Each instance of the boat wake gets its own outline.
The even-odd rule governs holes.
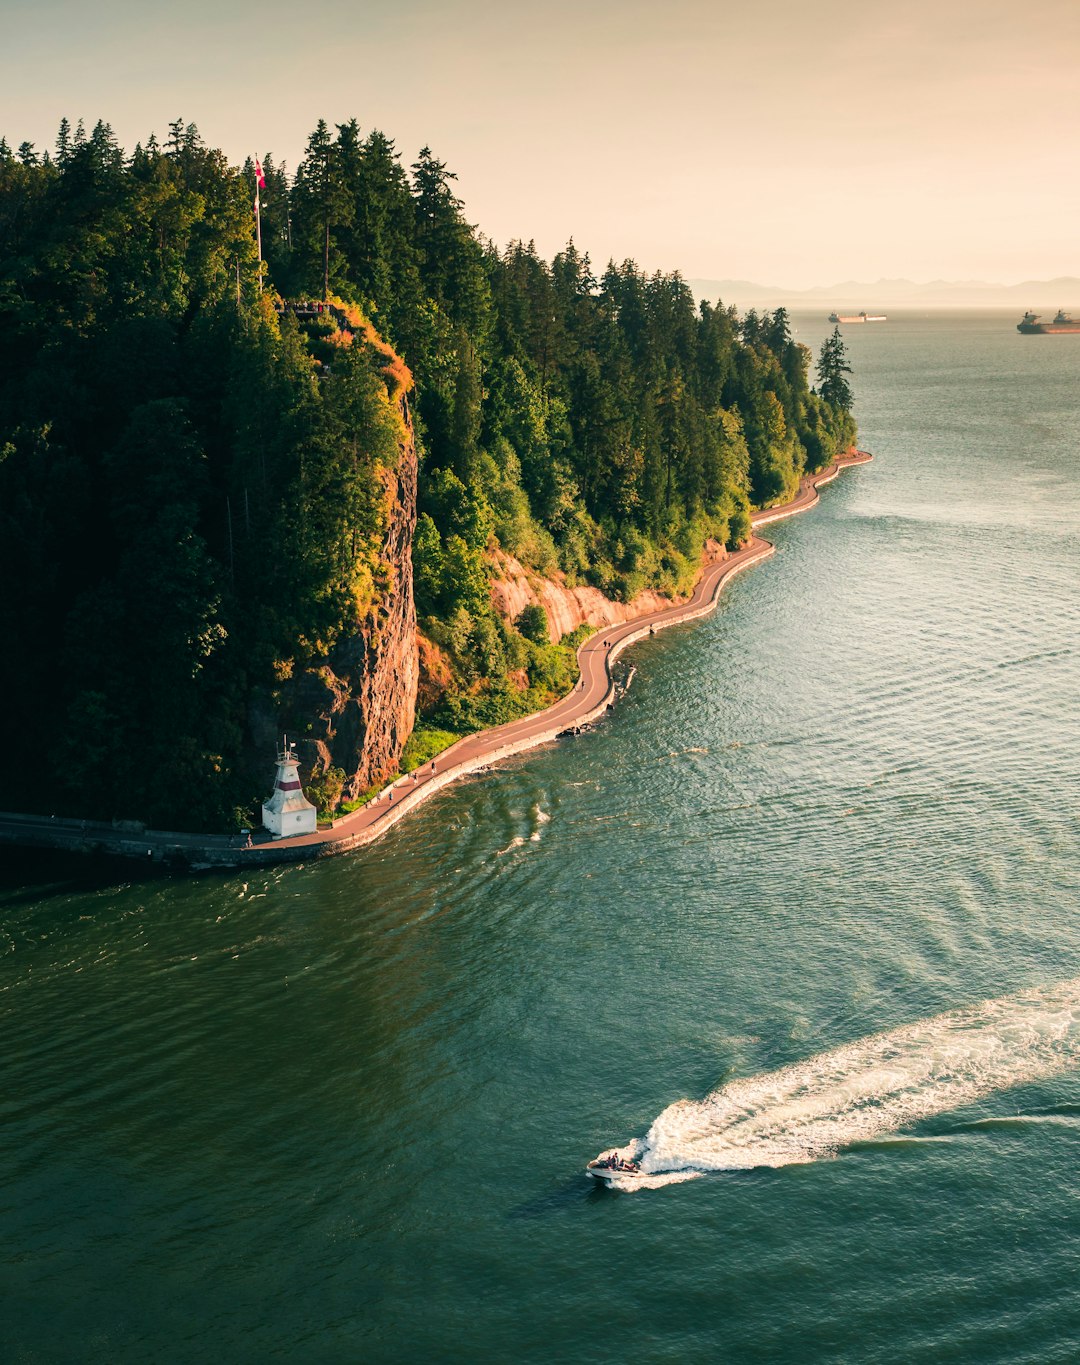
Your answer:
[[[917,1121],[968,1104],[997,1091],[1051,1077],[1080,1063],[1080,982],[1080,978],[967,1007],[825,1052],[781,1069],[726,1084],[699,1102],[677,1101],[658,1115],[645,1138],[624,1149],[638,1161],[646,1178],[634,1181],[632,1188],[646,1188],[695,1178],[709,1172],[785,1166],[829,1157],[853,1143],[876,1139]]]

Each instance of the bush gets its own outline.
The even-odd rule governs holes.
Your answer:
[[[314,775],[304,789],[304,794],[316,807],[320,817],[326,818],[332,814],[338,806],[345,781],[345,772],[339,768],[331,767],[322,775]]]
[[[729,552],[737,549],[749,539],[752,531],[750,516],[746,509],[739,507],[731,514],[726,545]]]
[[[508,680],[502,679],[490,683],[474,692],[447,693],[434,718],[440,725],[464,734],[493,727],[527,714],[539,704],[530,699],[530,694],[519,692]]]
[[[529,604],[519,614],[514,624],[519,633],[529,640],[538,645],[546,645],[549,641],[549,623],[547,613],[544,607],[539,604]]]
[[[341,803],[338,808],[338,815],[345,815],[350,814],[365,805],[378,792],[382,790],[382,784],[378,784],[367,789],[356,797],[346,802]]]
[[[404,774],[431,762],[436,756],[458,740],[459,734],[447,730],[419,727],[413,731],[405,745],[400,762],[400,769]]]
[[[599,627],[584,623],[563,636],[560,642],[561,646],[568,647],[576,652],[577,648],[595,633]]]

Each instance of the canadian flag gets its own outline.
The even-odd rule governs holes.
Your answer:
[[[264,173],[260,162],[258,158],[255,159],[255,170],[258,188],[262,189],[266,187],[266,183]]]

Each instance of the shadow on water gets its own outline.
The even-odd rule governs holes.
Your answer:
[[[168,868],[158,864],[96,853],[81,853],[58,850],[4,848],[0,853],[0,897],[9,905],[40,903],[52,897],[98,893],[111,887],[124,888],[170,880],[172,876]]]
[[[670,1186],[663,1190],[620,1190],[584,1175],[572,1178],[543,1194],[535,1196],[510,1211],[508,1217],[512,1220],[538,1219],[577,1207],[603,1204],[626,1197],[639,1198],[649,1194],[670,1194],[676,1186]],[[697,1189],[703,1182],[714,1186],[721,1181],[737,1180],[741,1185],[782,1178],[782,1171],[771,1167],[702,1172],[700,1178],[687,1183]]]
[[[534,1197],[510,1210],[508,1217],[513,1220],[523,1220],[541,1218],[584,1204],[591,1205],[617,1196],[618,1192],[582,1173],[567,1180],[556,1187]]]

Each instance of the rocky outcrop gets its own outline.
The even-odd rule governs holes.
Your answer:
[[[606,597],[598,589],[586,586],[572,587],[567,585],[562,575],[546,578],[527,570],[513,557],[497,550],[492,555],[492,575],[491,594],[494,607],[504,619],[513,622],[527,605],[541,605],[547,613],[550,640],[555,642],[584,623],[598,628],[635,619],[685,600],[649,590],[639,594],[629,602],[620,602]],[[706,542],[704,564],[719,562],[728,557],[726,549],[715,540]]]
[[[432,712],[445,694],[453,687],[454,679],[451,664],[444,652],[421,631],[417,637],[419,656],[419,682],[417,700],[418,711],[423,714]]]
[[[417,455],[406,395],[391,387],[389,400],[398,404],[403,431],[396,468],[382,471],[387,512],[386,525],[374,575],[382,587],[373,606],[339,639],[320,666],[307,669],[289,684],[286,710],[294,719],[304,780],[317,782],[332,767],[345,774],[341,800],[352,800],[393,773],[415,720],[418,673],[417,635],[412,566],[412,545],[417,513]]]

